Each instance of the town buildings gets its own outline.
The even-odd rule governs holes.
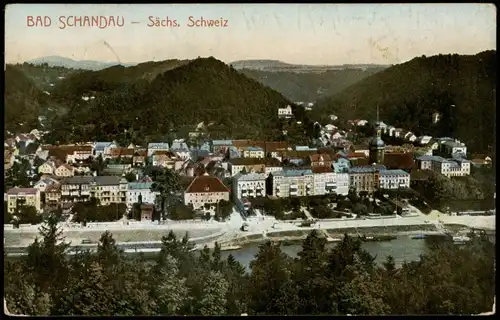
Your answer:
[[[37,212],[41,212],[41,199],[40,190],[33,188],[14,188],[7,191],[7,209],[9,213],[13,213],[21,207],[28,207],[30,206],[35,208]]]
[[[278,117],[281,118],[291,118],[293,116],[293,112],[291,107],[289,104],[287,107],[283,108],[278,108]]]
[[[410,174],[402,170],[380,170],[379,173],[379,189],[393,189],[406,188],[410,188]]]
[[[437,173],[443,174],[448,177],[461,176],[465,176],[470,175],[471,165],[471,161],[461,158],[456,158],[446,159],[442,157],[438,156],[421,156],[416,159],[418,168],[422,170],[431,170]]]
[[[266,197],[266,175],[263,173],[251,173],[245,174],[239,173],[233,177],[233,181],[232,185],[233,189],[233,196],[239,199],[250,197]]]
[[[353,167],[349,169],[350,183],[350,188],[352,188],[358,192],[367,192],[372,193],[379,188],[379,173],[381,170],[385,170],[385,167],[381,165],[370,165],[372,166],[367,166]]]
[[[225,186],[219,178],[205,174],[194,178],[190,185],[187,188],[184,193],[184,204],[192,206],[194,210],[207,210],[207,206],[212,209],[216,206],[216,204],[222,200],[229,201],[230,190]]]
[[[281,198],[303,196],[310,196],[314,195],[314,185],[312,169],[299,170],[291,169],[286,169],[281,171],[275,172],[270,174],[269,177],[271,183],[271,187],[267,194]]]
[[[152,192],[151,188],[153,184],[152,182],[132,182],[128,184],[128,188],[126,192],[126,201],[127,209],[130,210],[134,203],[155,204],[156,197],[159,195],[159,192]]]

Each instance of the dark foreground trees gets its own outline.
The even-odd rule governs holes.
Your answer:
[[[383,265],[376,264],[373,257],[362,249],[359,239],[346,236],[341,243],[330,249],[326,247],[325,240],[313,231],[304,242],[302,250],[295,259],[286,255],[277,244],[267,243],[261,245],[249,272],[231,255],[222,260],[220,246],[195,252],[187,237],[179,239],[172,233],[163,238],[162,251],[153,256],[127,256],[118,249],[110,233],[103,233],[96,253],[80,252],[74,255],[65,255],[69,249],[56,226],[56,220],[48,218],[41,232],[41,238],[31,245],[27,256],[14,260],[5,256],[5,296],[10,313],[34,315],[238,315],[245,313],[252,315],[344,315],[425,314],[477,314],[491,309],[494,295],[494,246],[484,236],[474,236],[471,242],[461,247],[446,242],[434,246],[417,262],[405,263],[399,268],[390,256]]]

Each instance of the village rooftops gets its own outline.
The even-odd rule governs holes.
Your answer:
[[[445,141],[441,144],[451,147],[465,147],[465,144],[461,143],[462,142],[452,141]]]
[[[130,182],[132,183],[128,183],[128,189],[131,190],[138,190],[151,189],[151,188],[153,184],[152,182]]]
[[[325,161],[327,162],[332,161],[332,159],[329,154],[315,154],[310,156],[310,161],[313,162],[321,162]]]
[[[296,170],[292,169],[289,169],[285,170],[278,171],[271,173],[274,176],[293,177],[303,176],[308,175],[312,175],[313,173],[311,169],[302,169]]]
[[[246,174],[238,173],[239,174],[235,175],[234,180],[241,181],[255,181],[264,180],[266,179],[266,175],[263,173],[250,173]]]
[[[22,196],[23,195],[36,195],[39,191],[38,189],[34,188],[13,188],[9,190],[8,190],[7,194],[10,195]]]
[[[265,163],[265,159],[251,158],[236,158],[234,159],[230,159],[229,162],[230,163],[233,165],[264,165]]]
[[[195,178],[187,188],[185,192],[188,193],[204,193],[225,192],[230,192],[229,190],[222,182],[219,178],[205,174]]]

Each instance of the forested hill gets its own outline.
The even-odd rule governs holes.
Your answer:
[[[203,121],[207,124],[213,122],[211,128],[214,137],[242,137],[272,139],[281,134],[277,126],[277,108],[291,103],[279,93],[245,76],[213,57],[197,59],[168,68],[154,63],[144,64],[134,67],[114,67],[99,71],[77,74],[71,77],[53,93],[54,98],[71,106],[71,111],[64,117],[58,120],[56,140],[85,140],[121,138],[135,140],[141,138],[160,135],[183,126],[191,126],[193,132],[195,125]],[[87,101],[82,100],[81,95],[90,95],[96,97]]]
[[[368,68],[349,68],[319,72],[269,71],[245,69],[238,70],[247,76],[258,81],[267,86],[281,93],[286,97],[294,101],[312,102],[325,97],[335,94],[367,77],[385,69],[385,66],[375,66]]]
[[[40,113],[41,107],[46,105],[47,101],[47,95],[37,88],[34,82],[30,79],[19,69],[12,65],[7,65],[5,71],[4,111],[4,117],[5,131],[15,132],[22,131],[28,128],[32,129],[36,127],[38,122],[37,118]]]
[[[434,136],[449,136],[456,137],[468,144],[470,151],[487,152],[493,149],[494,137],[496,74],[496,51],[487,51],[474,55],[440,55],[429,57],[422,56],[405,63],[388,68],[349,87],[337,94],[318,103],[318,111],[324,114],[333,113],[346,119],[363,118],[376,118],[376,106],[380,105],[380,119],[387,123],[409,129],[419,134],[423,133]],[[438,112],[443,116],[438,123],[432,124],[432,116],[433,112]]]

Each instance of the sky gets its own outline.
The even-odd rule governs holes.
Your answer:
[[[165,4],[8,4],[5,10],[5,58],[7,63],[15,63],[45,56],[60,56],[78,60],[95,60],[126,63],[133,63],[171,59],[189,59],[212,56],[227,63],[237,60],[256,59],[273,59],[290,63],[319,65],[368,63],[381,64],[395,64],[407,61],[417,56],[454,53],[463,54],[475,54],[482,51],[496,49],[496,7],[492,4],[477,4],[189,4],[185,5]],[[60,21],[73,23],[71,16],[104,16],[103,20],[109,21],[110,15],[123,22],[123,27],[111,26],[102,29],[86,26],[65,27]],[[227,21],[227,27],[212,28],[192,27],[189,17]],[[148,27],[150,16],[178,21],[179,27]],[[48,16],[51,21],[50,26],[28,26],[28,16]]]

